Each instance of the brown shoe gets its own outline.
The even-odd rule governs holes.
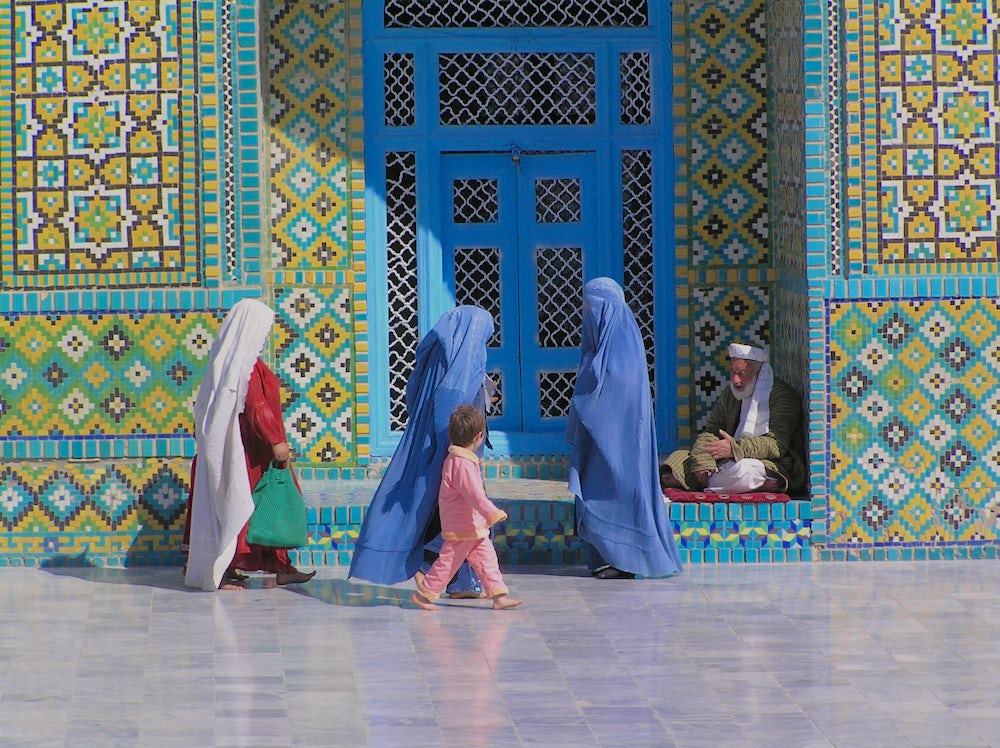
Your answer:
[[[298,571],[291,573],[276,573],[276,583],[280,586],[284,586],[290,584],[304,583],[309,581],[315,576],[316,572],[315,570],[309,573],[305,573]]]

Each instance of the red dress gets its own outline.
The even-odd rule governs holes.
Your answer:
[[[258,358],[251,373],[243,412],[239,416],[241,436],[245,451],[247,468],[251,490],[255,487],[273,459],[272,445],[288,441],[281,414],[280,393],[280,382],[277,376]],[[247,526],[243,526],[238,537],[235,554],[229,568],[247,571],[261,571],[277,573],[294,573],[298,570],[290,563],[287,550],[246,543]],[[184,548],[189,542],[191,493],[188,494],[188,517],[184,535]],[[196,457],[192,464],[192,490],[193,492]]]

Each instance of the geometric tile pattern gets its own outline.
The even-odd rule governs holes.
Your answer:
[[[790,289],[779,282],[774,289],[771,301],[773,309],[771,338],[770,361],[776,375],[794,387],[804,397],[809,390],[809,361],[810,339],[807,292]]]
[[[861,196],[870,209],[867,217],[875,226],[866,226],[865,257],[867,271],[875,274],[996,273],[1000,266],[1000,178],[998,174],[1000,119],[1000,89],[997,82],[996,61],[999,50],[1000,15],[994,0],[919,2],[884,0],[875,4],[874,13],[862,13],[861,46],[873,50],[874,69],[861,80],[863,100],[866,104],[863,139],[868,152]]]
[[[990,508],[996,504],[1000,474],[1000,302],[990,299],[830,302],[828,308],[829,517],[829,540],[834,544],[982,543],[999,537]]]
[[[137,2],[31,2],[8,0],[0,3],[0,37],[5,51],[12,51],[13,69],[5,67],[11,59],[5,55],[0,80],[13,83],[0,99],[0,128],[14,137],[0,139],[3,161],[13,162],[12,175],[5,166],[0,235],[3,280],[9,287],[34,288],[195,284],[201,281],[200,213],[202,196],[197,112],[198,84],[196,53],[198,33],[192,4]]]
[[[810,502],[794,501],[784,504],[751,505],[739,504],[667,504],[668,515],[682,560],[686,563],[717,562],[749,563],[811,560]],[[502,563],[512,565],[560,564],[575,565],[586,563],[587,547],[575,534],[574,503],[566,492],[564,481],[528,481],[486,484],[492,500],[509,514],[508,519],[494,527],[493,540]],[[308,506],[309,546],[291,552],[293,560],[304,565],[349,565],[369,500],[378,482],[377,480],[347,481],[323,491],[323,496],[306,500],[314,506]]]
[[[348,230],[350,210],[349,180],[351,164],[348,154],[349,92],[347,66],[347,2],[306,2],[302,0],[273,0],[268,3],[267,35],[269,79],[267,115],[270,135],[271,219],[272,263],[275,269],[350,269],[352,260]]]
[[[771,191],[769,228],[776,269],[805,278],[805,176],[804,121],[805,115],[802,35],[803,23],[801,3],[787,0],[775,0],[768,4],[769,70],[768,153]]]
[[[351,290],[345,287],[314,287],[274,290],[276,321],[273,333],[276,371],[281,379],[285,427],[299,462],[311,464],[351,464],[355,462],[354,448],[353,359]]]
[[[688,60],[688,154],[690,179],[691,265],[703,267],[768,265],[768,186],[765,3],[760,0],[734,0],[728,3],[687,3]]]
[[[86,466],[19,463],[0,469],[0,558],[3,565],[19,559],[21,563],[36,563],[43,558],[53,562],[127,565],[128,564],[177,563],[188,489],[190,460],[156,460],[121,462],[92,469]]]
[[[762,286],[726,287],[693,288],[689,306],[692,336],[695,431],[700,430],[706,421],[713,405],[729,381],[728,345],[735,341],[765,347],[769,345],[769,301],[767,288]]]
[[[717,503],[689,504],[671,503],[667,508],[682,561],[687,563],[720,562],[744,563],[812,560],[810,503],[805,501],[793,501],[782,504],[738,504]]]
[[[198,312],[10,314],[0,316],[0,443],[12,443],[41,438],[66,442],[79,439],[121,441],[163,436],[188,436],[191,432],[191,409],[222,312]]]

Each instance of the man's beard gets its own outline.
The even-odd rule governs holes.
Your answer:
[[[757,378],[755,375],[754,379],[739,389],[736,388],[734,384],[730,381],[730,389],[738,401],[742,401],[748,399],[753,394],[756,384]]]

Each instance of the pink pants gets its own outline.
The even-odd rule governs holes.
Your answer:
[[[480,579],[484,589],[490,598],[509,593],[500,572],[496,550],[490,537],[456,541],[446,539],[437,558],[424,578],[422,584],[418,583],[418,591],[425,597],[431,600],[438,598],[454,575],[463,561],[467,560]]]

